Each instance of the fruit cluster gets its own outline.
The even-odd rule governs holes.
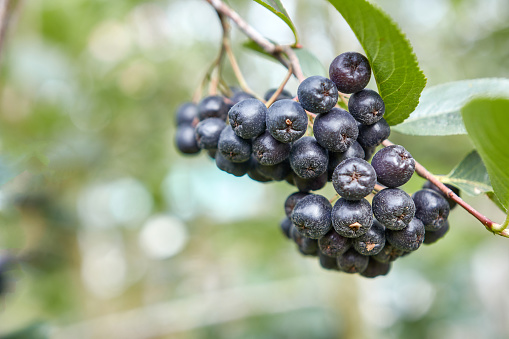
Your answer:
[[[423,242],[428,244],[436,241],[446,233],[449,227],[447,219],[452,204],[439,189],[429,182],[411,197],[399,187],[406,183],[414,173],[415,161],[409,152],[399,145],[386,146],[375,153],[376,149],[390,134],[390,127],[383,117],[385,110],[384,103],[378,92],[365,88],[371,77],[371,67],[366,57],[359,53],[347,52],[336,57],[329,67],[329,77],[311,76],[299,84],[296,98],[284,90],[268,108],[263,102],[244,92],[238,90],[232,97],[212,96],[206,97],[197,105],[186,103],[177,110],[176,144],[181,153],[194,154],[203,149],[214,159],[218,168],[236,176],[247,175],[255,181],[264,182],[285,180],[299,190],[286,199],[284,206],[287,217],[280,224],[285,235],[296,243],[300,252],[305,255],[318,256],[322,267],[372,277],[388,274],[392,261],[419,248]],[[322,195],[311,193],[324,187],[330,180],[338,194],[334,206]],[[265,94],[265,100],[269,100],[276,90],[271,90]],[[349,110],[342,109],[338,103],[340,97]],[[367,196],[373,196],[370,204]]]

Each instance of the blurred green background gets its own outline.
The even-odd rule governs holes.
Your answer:
[[[444,239],[396,262],[388,276],[370,279],[322,270],[314,258],[302,257],[280,231],[284,199],[295,190],[285,183],[260,184],[219,171],[205,154],[190,158],[177,153],[174,144],[174,113],[179,104],[189,100],[219,49],[221,30],[214,10],[203,0],[169,0],[163,1],[45,0],[19,1],[2,56],[0,103],[1,178],[7,180],[15,175],[14,165],[25,169],[0,188],[0,246],[24,257],[23,263],[8,273],[9,290],[0,304],[0,337],[5,338],[456,338],[509,338],[509,295],[505,292],[509,275],[509,240],[492,235],[463,210],[455,209],[450,218],[451,229]],[[404,30],[413,46],[430,85],[456,80],[486,77],[509,77],[509,2],[504,0],[376,0]],[[299,31],[303,45],[312,50],[326,68],[338,53],[362,49],[344,21],[325,1],[284,0],[285,4]],[[403,145],[434,174],[446,174],[473,148],[467,137],[409,137],[393,133],[390,140]],[[261,95],[269,88],[277,87],[287,73],[283,67],[242,48],[245,38],[233,27],[233,48],[249,85]],[[279,43],[292,43],[292,34],[282,21],[253,1],[229,0],[230,5],[264,35]],[[503,214],[485,197],[464,198],[493,220],[503,221]],[[418,190],[424,181],[416,176],[405,187],[409,193]],[[224,75],[230,84],[237,85],[228,65]],[[294,94],[298,83],[292,79],[287,87]],[[323,193],[332,197],[330,186]]]

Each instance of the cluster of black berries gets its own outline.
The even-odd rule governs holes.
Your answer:
[[[211,96],[202,100],[199,105],[185,104],[177,111],[177,146],[182,153],[197,153],[204,148],[215,161],[218,168],[236,176],[248,175],[251,179],[262,182],[285,180],[299,190],[287,198],[285,205],[286,218],[280,224],[285,235],[296,243],[300,252],[306,255],[318,256],[322,267],[370,277],[387,274],[393,260],[419,248],[422,243],[432,243],[444,235],[449,227],[447,221],[450,205],[437,187],[427,186],[412,197],[398,187],[406,183],[414,173],[415,161],[408,151],[396,144],[381,149],[375,154],[376,148],[390,135],[390,127],[383,118],[386,106],[377,92],[365,88],[371,78],[371,68],[366,57],[352,51],[337,56],[330,65],[329,78],[314,76],[305,79],[298,88],[297,101],[285,90],[268,109],[263,102],[244,92],[237,92],[230,98]],[[324,187],[330,180],[340,197],[333,205],[325,196],[311,193]],[[348,111],[338,107],[339,93],[349,94]],[[371,203],[365,198],[376,191]],[[275,91],[269,91],[265,96],[266,101]]]

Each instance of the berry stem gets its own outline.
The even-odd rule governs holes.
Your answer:
[[[425,179],[429,180],[431,182],[450,198],[463,208],[469,213],[476,218],[490,231],[495,234],[506,237],[509,237],[509,231],[505,229],[505,228],[509,222],[507,219],[503,226],[494,222],[476,210],[457,195],[450,189],[441,182],[430,172],[426,168],[416,161],[415,162],[415,172],[420,176]],[[384,140],[382,143],[383,146],[389,146],[394,144],[388,140]]]
[[[10,23],[12,15],[15,10],[17,5],[18,5],[19,1],[3,0],[0,4],[0,56],[3,49],[5,38],[9,23]]]
[[[277,97],[281,94],[283,90],[293,73],[293,67],[290,65],[288,69],[287,75],[285,77],[283,81],[274,93],[266,103],[266,107],[268,108],[270,106],[276,101]]]
[[[234,22],[243,33],[263,49],[267,53],[273,56],[277,59],[287,68],[292,68],[292,71],[296,78],[301,82],[305,79],[298,58],[290,46],[283,46],[275,44],[265,38],[251,26],[236,12],[222,1],[220,0],[204,0],[213,6],[216,11],[229,18]]]

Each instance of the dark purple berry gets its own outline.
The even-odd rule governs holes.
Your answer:
[[[387,275],[390,270],[391,266],[391,262],[385,263],[383,263],[376,260],[372,258],[369,258],[369,261],[367,267],[364,271],[360,273],[361,276],[369,278],[374,278],[378,276],[383,276]]]
[[[288,91],[283,89],[281,93],[278,96],[275,101],[277,101],[285,99],[293,99],[293,95]],[[265,101],[269,101],[270,99],[277,90],[278,89],[270,89],[265,93],[264,98]]]
[[[356,140],[358,136],[358,128],[355,119],[346,111],[340,108],[333,107],[328,113],[318,115],[314,121],[313,128],[313,132],[316,139],[321,146],[333,152],[345,152]]]
[[[205,98],[199,103],[198,108],[198,116],[199,120],[203,120],[207,118],[213,118],[213,117],[222,119],[226,120],[227,115],[229,107],[225,104],[223,96],[210,96]]]
[[[215,156],[216,165],[219,169],[235,176],[240,177],[246,174],[249,168],[249,161],[243,162],[232,162],[225,158],[220,152],[216,152],[216,158]]]
[[[319,247],[321,252],[325,255],[331,257],[337,257],[341,255],[347,251],[351,246],[351,239],[340,235],[332,229],[324,236],[318,240]]]
[[[272,181],[272,178],[264,176],[259,170],[261,165],[259,163],[252,155],[249,161],[249,167],[247,173],[250,178],[255,181],[264,183]]]
[[[386,237],[388,242],[394,247],[403,251],[413,251],[417,250],[424,241],[425,231],[424,225],[420,219],[414,218],[409,224],[406,228],[396,231],[388,229],[386,231]]]
[[[220,135],[218,143],[218,150],[224,157],[230,161],[235,162],[245,162],[249,160],[251,156],[252,147],[250,140],[243,139],[236,135],[233,130],[231,126],[227,125],[223,130]]]
[[[327,256],[321,253],[319,253],[319,262],[322,268],[329,270],[338,270],[337,261],[337,259],[332,257]]]
[[[175,137],[177,149],[182,153],[187,154],[194,154],[199,153],[200,149],[196,140],[195,133],[195,128],[190,125],[181,124],[183,125],[178,126]]]
[[[265,177],[270,178],[276,181],[281,181],[286,179],[292,172],[289,161],[287,160],[282,162],[275,165],[267,165],[269,166],[260,165],[258,168],[258,172]]]
[[[336,87],[332,81],[327,78],[320,76],[311,76],[304,80],[298,87],[297,95],[300,103],[305,110],[315,113],[327,113],[337,104],[339,95]]]
[[[319,176],[314,178],[306,179],[300,177],[296,175],[293,175],[293,183],[299,190],[300,191],[304,192],[315,191],[322,189],[327,183],[327,177],[328,177],[326,172],[325,172]]]
[[[370,89],[364,89],[351,95],[348,102],[348,109],[350,113],[356,120],[365,125],[371,125],[375,123],[380,120],[383,116],[385,112],[385,106],[384,102],[380,96],[377,92]]]
[[[385,232],[385,228],[382,224],[375,220],[374,220],[372,225],[370,229],[364,234],[357,238],[353,239],[353,246],[355,250],[361,254],[369,256],[378,254],[382,250],[384,246],[386,241]]]
[[[377,122],[371,125],[367,125],[359,124],[358,126],[359,134],[357,140],[362,147],[365,148],[373,147],[376,148],[376,146],[380,145],[383,141],[389,137],[391,131],[389,126],[385,119],[382,118]]]
[[[179,107],[176,112],[176,118],[177,126],[184,125],[192,125],[193,122],[196,117],[197,119],[198,113],[198,109],[195,103],[187,102],[179,106]]]
[[[345,237],[352,238],[356,238],[366,233],[373,223],[373,216],[370,203],[365,199],[352,201],[340,198],[335,204],[332,210],[332,220],[333,226],[337,233]]]
[[[291,217],[291,214],[294,208],[298,201],[299,201],[303,198],[309,195],[309,193],[301,192],[295,192],[288,196],[284,204],[284,208],[286,216],[289,218]]]
[[[387,228],[393,230],[400,230],[406,227],[414,217],[415,213],[415,205],[413,199],[403,190],[396,188],[386,188],[376,194],[372,201],[372,208],[375,218]]]
[[[266,132],[255,138],[252,143],[252,150],[254,158],[262,165],[274,165],[279,163],[283,161],[289,157],[290,151],[290,144],[281,142],[273,138],[271,134],[266,131]]]
[[[284,218],[280,223],[281,230],[286,237],[289,238],[290,238],[290,231],[293,225],[292,224],[291,220],[288,218]]]
[[[343,160],[351,158],[359,158],[363,159],[365,155],[364,151],[358,142],[354,140],[354,143],[344,152],[333,152],[329,151],[328,174],[328,180],[331,181],[332,179],[333,173],[335,169]]]
[[[213,150],[218,148],[219,137],[226,125],[222,119],[216,118],[208,118],[199,122],[196,127],[195,134],[198,145],[201,149]]]
[[[306,237],[314,239],[318,239],[324,236],[331,228],[331,211],[332,207],[329,201],[324,197],[320,195],[311,194],[298,201],[293,210],[291,216],[291,220],[300,233]]]
[[[384,248],[377,254],[373,256],[369,257],[371,258],[382,263],[388,263],[394,261],[400,257],[405,255],[405,254],[409,252],[401,250],[394,247],[388,242],[386,241]],[[387,237],[386,235],[386,239],[387,241]]]
[[[234,105],[245,100],[250,99],[257,99],[253,95],[246,92],[239,90],[241,91],[236,91],[231,98],[231,100]]]
[[[267,109],[263,103],[256,99],[245,99],[234,105],[228,112],[229,122],[235,134],[244,139],[250,139],[258,136],[264,132],[266,127],[266,119]]]
[[[329,77],[334,83],[339,91],[346,94],[360,91],[366,87],[369,82],[371,75],[371,68],[368,59],[360,53],[354,52],[345,52],[335,58],[330,65],[329,72]]]
[[[292,224],[292,228],[290,230],[290,235],[291,237],[297,245],[300,252],[304,255],[310,255],[314,256],[318,255],[318,245],[317,240],[309,238],[302,234],[296,226]]]
[[[292,144],[289,159],[291,167],[295,173],[299,177],[307,179],[317,177],[326,172],[328,163],[328,155],[327,150],[322,147],[313,137],[303,137]]]
[[[426,231],[425,233],[424,244],[430,244],[434,243],[445,236],[445,235],[449,230],[449,223],[446,221],[442,227],[435,231]]]
[[[449,205],[445,198],[436,192],[430,189],[423,189],[414,193],[413,198],[416,208],[415,217],[420,219],[423,223],[428,231],[435,231],[442,227],[446,221],[448,217],[450,209]]]
[[[357,158],[349,158],[340,163],[336,168],[333,174],[332,181],[334,187],[337,193],[343,198],[349,200],[360,200],[372,192],[376,183],[376,174],[372,166],[365,160]]]
[[[436,186],[428,180],[427,180],[423,186],[423,188],[427,189],[431,189],[443,196],[448,202],[450,207],[451,211],[457,204],[454,200],[450,198]],[[450,189],[458,196],[460,196],[460,190],[456,187],[453,186],[449,184],[443,184]]]
[[[402,185],[409,181],[415,170],[415,161],[409,152],[403,147],[399,145],[392,145],[381,149],[375,154],[371,162],[372,165],[376,172],[379,183],[390,188],[394,188]]]
[[[367,268],[369,257],[363,255],[357,252],[353,248],[350,249],[341,256],[337,257],[337,261],[338,267],[341,271],[348,273],[358,273],[362,272]]]
[[[307,114],[300,104],[292,100],[284,99],[274,103],[269,107],[266,119],[267,130],[269,131],[274,138],[282,142],[287,143],[294,141],[302,137],[307,130],[308,120]]]

